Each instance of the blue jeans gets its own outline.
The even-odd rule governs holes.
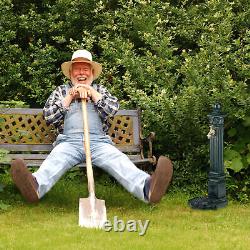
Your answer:
[[[115,178],[123,187],[139,199],[147,203],[147,200],[145,199],[143,190],[146,180],[151,176],[135,166],[126,155],[113,146],[109,136],[103,135],[90,135],[90,144],[91,156],[93,165],[97,166],[105,171]],[[83,133],[76,133],[67,135],[59,134],[55,143],[55,146],[47,158],[33,175],[36,179],[39,185],[38,190],[39,198],[43,197],[53,186],[69,169],[78,164],[85,161],[85,155],[83,143],[84,138]]]

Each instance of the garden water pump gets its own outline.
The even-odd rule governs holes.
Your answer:
[[[221,104],[215,104],[212,113],[208,115],[210,126],[210,130],[208,134],[208,138],[210,141],[210,169],[208,177],[208,196],[202,197],[194,198],[188,201],[189,206],[194,209],[215,209],[224,207],[227,205],[226,190],[224,169],[223,150],[223,140],[224,120],[224,116],[221,112]]]

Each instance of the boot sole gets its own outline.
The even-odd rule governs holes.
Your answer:
[[[35,203],[39,201],[39,199],[35,185],[35,182],[32,175],[21,159],[17,159],[12,162],[10,171],[12,179],[15,184],[21,193],[22,195],[26,200],[27,201],[31,203]]]
[[[173,166],[171,161],[168,157],[160,156],[158,160],[157,166],[153,176],[152,179],[150,187],[149,200],[150,203],[158,203],[166,192],[166,191],[169,186],[172,179],[173,173]]]

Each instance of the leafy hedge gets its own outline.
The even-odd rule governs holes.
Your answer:
[[[26,0],[2,0],[0,4],[1,14],[0,19],[2,30],[0,37],[2,45],[0,49],[1,88],[0,93],[3,100],[25,101],[31,106],[42,106],[51,91],[58,85],[66,81],[60,70],[60,64],[70,58],[74,49],[83,48],[91,50],[94,54],[94,59],[102,63],[104,68],[103,74],[99,81],[110,89],[112,93],[118,96],[123,107],[140,107],[143,112],[143,121],[144,131],[155,131],[157,135],[156,154],[169,155],[175,162],[175,185],[183,187],[194,185],[202,187],[206,179],[209,166],[208,142],[206,136],[208,132],[208,121],[207,116],[211,111],[214,103],[220,102],[226,115],[225,126],[225,139],[228,150],[236,150],[240,155],[227,157],[229,191],[237,191],[247,199],[250,195],[249,186],[249,138],[243,143],[241,148],[233,148],[246,134],[235,133],[232,138],[232,130],[240,131],[244,127],[249,133],[249,125],[244,125],[249,117],[250,98],[249,93],[249,81],[250,37],[249,26],[250,14],[249,1],[245,0],[228,1],[224,0],[184,1],[136,0],[132,1],[118,0],[104,0],[100,1],[88,0]],[[238,178],[245,184],[236,185]],[[241,175],[235,179],[235,174]],[[238,161],[232,160],[236,157]]]

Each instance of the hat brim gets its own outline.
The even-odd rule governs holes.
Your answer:
[[[87,63],[91,65],[93,70],[93,80],[97,79],[100,75],[102,71],[102,67],[101,64],[98,63],[93,61],[83,60],[79,60],[81,61],[70,61],[62,63],[61,68],[64,75],[69,79],[71,79],[70,75],[70,71],[72,64],[78,62],[82,62]]]

